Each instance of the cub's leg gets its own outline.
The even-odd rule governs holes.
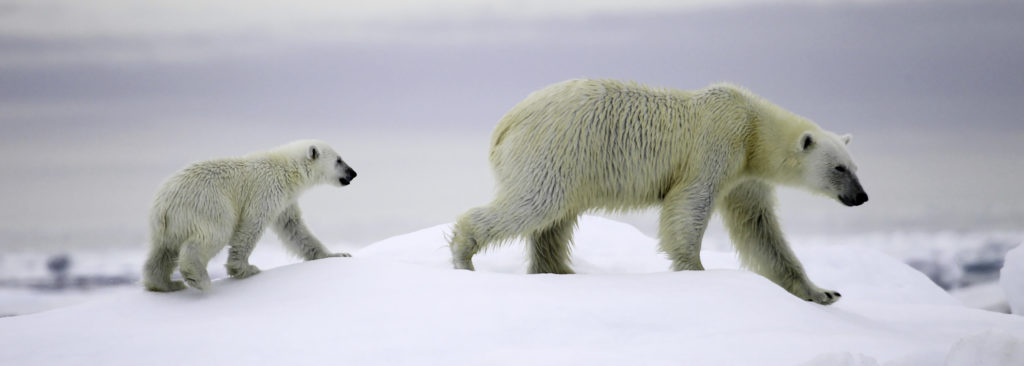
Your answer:
[[[530,247],[531,255],[528,273],[541,273],[570,274],[574,273],[570,265],[570,247],[573,231],[578,217],[574,215],[558,221],[545,228],[532,234],[530,238]]]
[[[237,226],[230,240],[230,245],[226,267],[228,275],[237,279],[247,278],[260,272],[259,268],[249,263],[249,257],[256,244],[264,231],[264,225],[262,221],[257,218],[244,221]]]
[[[830,304],[838,300],[841,296],[838,292],[819,288],[809,280],[801,264],[791,250],[782,233],[774,212],[774,189],[764,182],[751,181],[740,184],[726,195],[720,205],[723,218],[744,266],[768,278],[799,298],[825,305]]]
[[[172,246],[168,246],[165,240],[161,238],[153,238],[153,243],[143,270],[143,284],[147,290],[159,292],[170,292],[182,290],[186,287],[183,281],[172,281],[171,276],[178,263],[180,244],[178,243]]]
[[[208,263],[212,257],[224,247],[224,241],[220,240],[213,240],[206,238],[190,238],[183,243],[180,254],[179,263],[179,268],[186,284],[194,288],[201,290],[206,290],[210,288],[211,282],[209,275],[206,268]]]
[[[274,220],[272,228],[287,248],[297,255],[308,261],[330,257],[350,257],[350,253],[332,253],[316,238],[311,233],[304,224],[301,218],[301,213],[296,203],[288,207]]]

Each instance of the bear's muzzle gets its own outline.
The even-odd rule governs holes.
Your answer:
[[[341,177],[339,177],[339,183],[343,186],[349,185],[353,179],[357,176],[357,174],[354,170],[350,168],[346,168],[345,171],[345,176]]]

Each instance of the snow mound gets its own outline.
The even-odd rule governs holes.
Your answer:
[[[854,354],[847,352],[839,352],[835,353],[822,354],[803,364],[800,366],[879,366],[878,361],[871,357],[863,354]]]
[[[915,270],[874,251],[852,248],[811,248],[796,251],[817,284],[842,291],[844,298],[832,307],[821,306],[798,299],[762,277],[737,268],[734,254],[726,252],[702,252],[707,272],[670,272],[654,241],[625,224],[587,216],[581,220],[574,259],[578,275],[526,275],[522,244],[514,243],[478,256],[476,272],[451,270],[445,238],[448,224],[385,240],[354,253],[354,258],[332,258],[274,268],[246,280],[219,279],[208,293],[189,290],[164,295],[139,291],[49,312],[0,319],[0,365],[100,364],[105,365],[255,364],[459,365],[464,364],[509,365],[536,364],[618,365],[733,364],[781,365],[818,364],[867,365],[915,364],[914,360],[943,360],[954,345],[968,342],[967,350],[985,346],[990,338],[978,339],[973,335],[994,330],[999,342],[1024,336],[1024,318],[965,308]]]
[[[995,366],[1017,366],[1024,365],[1024,340],[1006,333],[991,331],[987,331],[983,333],[963,338],[953,346],[946,360],[946,366],[974,366],[978,365]]]
[[[1005,291],[998,281],[964,288],[960,288],[952,290],[948,293],[960,301],[965,305],[969,307],[1005,313],[1012,313],[1008,304]]]
[[[1010,307],[1013,314],[1024,315],[1024,244],[1009,251],[1006,256],[1003,266],[1000,273],[1000,282]]]
[[[881,252],[860,247],[823,246],[818,247],[794,248],[812,279],[819,286],[836,289],[844,295],[843,301],[859,298],[877,298],[889,303],[956,305],[960,303],[920,272]],[[583,216],[575,235],[573,253],[573,268],[579,274],[650,274],[668,272],[671,263],[663,253],[658,252],[657,240],[645,235],[630,225],[601,217]],[[444,224],[384,240],[371,245],[358,252],[359,257],[389,260],[441,269],[450,268],[450,253],[446,239],[450,233],[451,224]],[[513,241],[503,246],[489,249],[473,258],[477,272],[524,274],[527,269],[526,243],[520,241]],[[705,268],[735,270],[741,268],[734,252],[712,251],[706,250],[700,255]]]

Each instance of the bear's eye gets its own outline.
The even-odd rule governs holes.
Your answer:
[[[337,158],[336,163],[337,164],[339,165],[342,164],[342,160],[339,158],[341,157]]]
[[[835,167],[835,170],[841,173],[845,173],[847,170],[848,169],[844,166],[840,165]]]

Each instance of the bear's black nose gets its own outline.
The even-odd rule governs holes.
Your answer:
[[[856,199],[857,205],[862,204],[868,201],[868,196],[865,192],[861,192],[857,194]]]
[[[357,174],[354,170],[350,168],[346,168],[346,170],[345,172],[348,177],[349,180],[354,179],[357,175]]]

